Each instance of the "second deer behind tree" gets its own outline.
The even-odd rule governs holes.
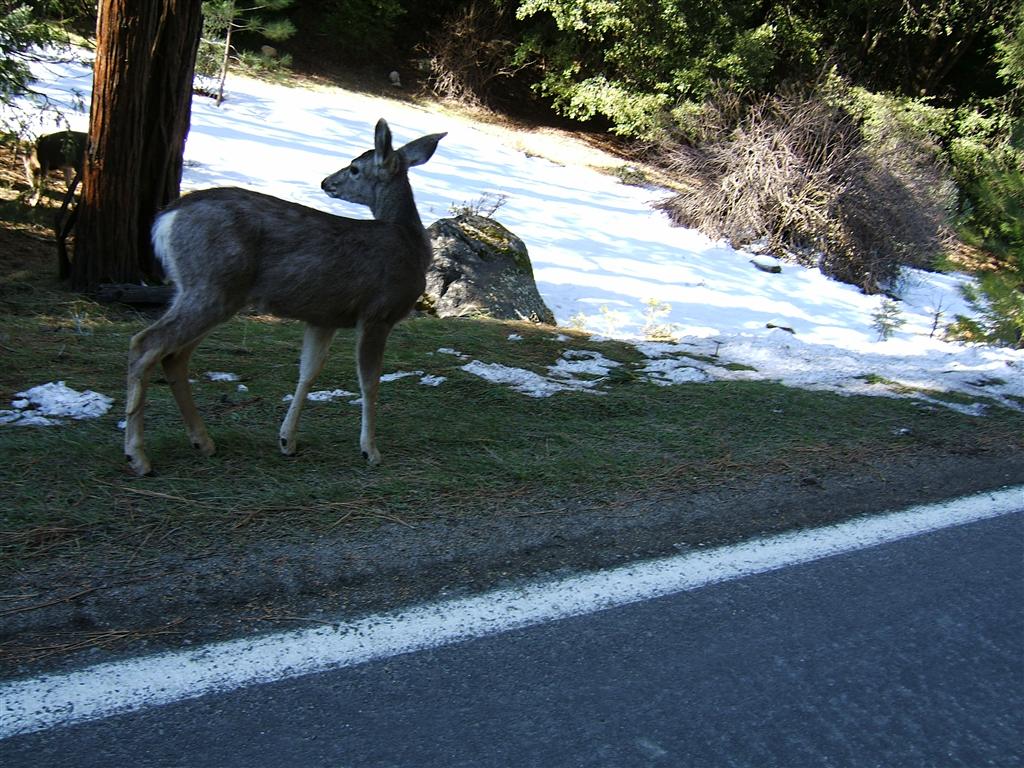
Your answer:
[[[153,227],[153,248],[176,288],[174,300],[161,319],[132,338],[129,354],[126,414],[125,453],[136,474],[148,474],[152,468],[144,449],[143,421],[147,384],[156,365],[161,363],[194,447],[209,456],[215,448],[195,407],[188,379],[189,357],[208,332],[249,304],[280,317],[306,322],[298,384],[278,437],[283,454],[295,453],[298,419],[310,388],[321,370],[336,328],[357,328],[356,359],[362,398],[361,452],[372,466],[381,460],[375,441],[376,405],[385,343],[393,326],[410,312],[423,290],[432,250],[419,216],[407,175],[408,168],[428,162],[445,133],[423,136],[394,151],[389,127],[382,118],[376,125],[374,147],[322,181],[322,188],[329,196],[369,206],[375,220],[360,220],[341,217],[241,188],[218,188],[192,193],[175,202],[157,217]]]
[[[29,202],[32,207],[37,205],[45,191],[47,178],[51,171],[61,170],[64,175],[66,187],[70,188],[75,175],[82,172],[84,154],[87,142],[87,134],[80,132],[67,130],[42,136],[37,139],[24,159],[26,177],[32,193]]]

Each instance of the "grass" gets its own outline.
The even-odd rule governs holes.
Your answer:
[[[671,489],[694,489],[777,473],[810,474],[851,467],[881,455],[919,451],[1013,451],[1024,447],[1024,414],[1001,409],[982,419],[901,399],[853,397],[792,389],[770,382],[730,382],[660,387],[636,374],[644,357],[627,343],[598,342],[571,330],[563,342],[548,328],[483,320],[415,318],[398,325],[388,345],[384,371],[416,371],[448,377],[439,387],[422,386],[416,376],[383,384],[377,436],[385,464],[366,468],[358,448],[359,410],[345,401],[307,404],[300,426],[300,454],[286,459],[277,451],[277,430],[288,406],[281,399],[295,387],[302,326],[257,315],[241,315],[212,332],[193,358],[196,401],[219,451],[206,460],[190,448],[168,388],[157,380],[151,388],[147,416],[147,448],[159,475],[139,479],[128,474],[121,447],[125,358],[130,337],[153,319],[125,307],[99,305],[63,290],[55,281],[53,247],[45,241],[45,212],[27,212],[9,200],[0,206],[0,409],[25,388],[55,380],[115,397],[114,410],[99,419],[46,428],[0,426],[0,574],[53,559],[130,563],[166,552],[202,553],[264,542],[329,535],[344,527],[520,513],[524,510],[556,508],[563,499],[606,505],[622,498]],[[470,358],[543,372],[567,349],[591,349],[622,363],[602,386],[603,394],[565,393],[537,400],[461,371],[464,360],[437,351],[445,346]],[[351,333],[342,331],[316,388],[358,391]],[[202,379],[205,371],[235,372],[247,387]]]

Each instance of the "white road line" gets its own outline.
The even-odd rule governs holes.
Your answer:
[[[726,547],[623,566],[616,569],[496,591],[469,598],[444,601],[321,628],[266,635],[94,666],[74,672],[0,684],[0,739],[81,722],[330,669],[334,669],[632,603],[849,552],[932,531],[1024,510],[1024,486],[1018,486],[826,527],[765,538]]]

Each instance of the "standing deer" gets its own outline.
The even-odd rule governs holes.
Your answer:
[[[24,159],[26,175],[32,194],[29,203],[32,207],[37,205],[44,191],[46,180],[52,170],[62,170],[64,175],[66,186],[70,188],[75,173],[81,173],[87,137],[86,133],[68,130],[42,136],[37,139],[30,152]]]
[[[133,470],[143,476],[152,470],[143,445],[145,395],[152,369],[161,362],[193,446],[208,456],[216,450],[196,409],[188,380],[189,357],[207,333],[249,303],[280,317],[302,320],[306,323],[297,388],[279,432],[281,452],[295,454],[297,424],[307,394],[322,368],[337,328],[355,326],[357,369],[362,396],[361,451],[370,465],[379,464],[380,454],[375,443],[376,405],[385,343],[392,327],[409,313],[423,290],[432,250],[415,205],[407,168],[428,162],[445,133],[423,136],[394,151],[389,127],[383,118],[376,124],[374,147],[322,181],[322,189],[330,196],[370,207],[374,220],[358,220],[337,216],[255,192],[234,188],[216,188],[189,194],[169,206],[154,222],[152,236],[155,252],[177,288],[173,302],[161,319],[132,338],[129,354],[126,413],[125,452]]]

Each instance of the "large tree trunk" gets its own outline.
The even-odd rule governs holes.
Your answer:
[[[100,3],[88,148],[83,171],[83,190],[71,274],[73,288],[90,291],[101,283],[130,283],[159,276],[149,240],[149,229],[156,211],[178,196],[182,166],[182,154],[190,120],[191,88],[201,25],[201,0],[104,0]]]

